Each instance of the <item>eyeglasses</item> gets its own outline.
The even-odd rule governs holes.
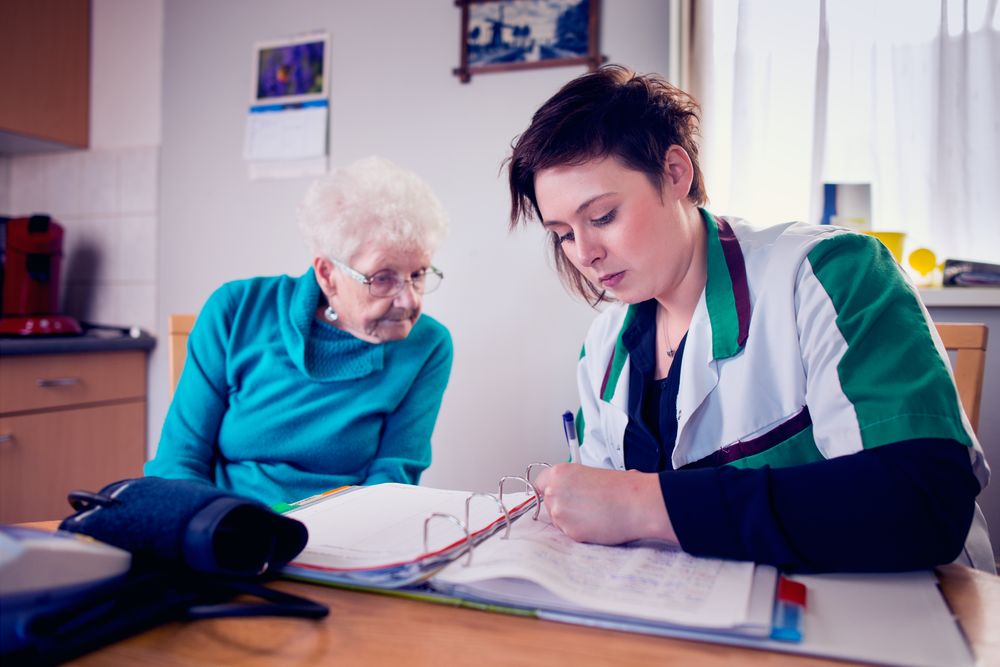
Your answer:
[[[339,260],[331,258],[332,262],[349,276],[360,283],[368,286],[370,294],[374,297],[381,298],[393,297],[401,292],[406,283],[410,283],[417,294],[425,294],[433,291],[439,287],[444,276],[442,272],[433,266],[414,272],[407,278],[390,269],[381,270],[370,276],[364,274],[352,268]]]

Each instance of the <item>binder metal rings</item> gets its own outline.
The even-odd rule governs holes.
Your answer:
[[[469,548],[468,559],[471,560],[471,555],[470,534],[467,524],[452,514],[439,512],[434,512],[424,520],[424,554],[429,553],[429,528],[430,522],[436,518],[441,518],[448,519],[459,527],[465,534],[465,543]]]
[[[470,520],[470,514],[471,502],[474,497],[481,496],[493,499],[500,508],[505,517],[505,532],[501,539],[508,539],[511,528],[511,522],[510,515],[505,506],[496,495],[487,493],[475,492],[466,498],[465,509],[465,521],[467,526],[471,525]],[[471,550],[470,552],[469,562],[471,562]]]
[[[530,481],[532,472],[537,467],[552,468],[551,464],[544,462],[534,462],[529,464],[526,469],[525,478]]]
[[[533,520],[537,520],[540,514],[541,504],[543,500],[538,490],[528,478],[520,476],[503,476],[499,482],[499,500],[503,506],[503,497],[504,483],[508,480],[518,480],[524,483],[535,497],[536,501],[535,511],[532,518]],[[531,466],[528,467],[530,471]]]
[[[476,492],[471,493],[466,499],[465,506],[465,522],[450,513],[434,512],[424,520],[423,545],[425,554],[430,552],[429,543],[430,523],[437,518],[447,519],[456,525],[465,533],[466,559],[464,566],[470,566],[474,547],[473,536],[470,529],[471,523],[471,504],[473,499],[478,496],[490,497],[498,506],[503,514],[505,525],[504,535],[499,539],[508,539],[510,533],[512,520],[508,509],[503,501],[504,484],[508,480],[518,480],[525,484],[534,496],[536,501],[533,520],[538,520],[540,513],[542,498],[534,484],[530,480],[530,476],[533,469],[540,466],[551,467],[549,463],[537,462],[531,464],[527,467],[525,476],[503,476],[499,482],[499,493],[495,495],[490,493]]]

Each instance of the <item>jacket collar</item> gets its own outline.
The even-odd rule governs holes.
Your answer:
[[[707,276],[704,294],[712,333],[712,356],[716,360],[732,357],[744,347],[748,334],[751,314],[749,292],[743,253],[735,234],[725,218],[717,218],[702,207],[700,212],[705,223],[707,234]]]

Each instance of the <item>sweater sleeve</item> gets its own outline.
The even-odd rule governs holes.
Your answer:
[[[227,352],[233,305],[232,294],[225,286],[216,291],[208,300],[199,315],[188,339],[186,361],[163,426],[155,457],[145,464],[145,475],[179,479],[188,479],[214,483],[217,439],[221,422],[228,407]]]
[[[441,335],[435,343],[432,352],[416,376],[405,397],[397,409],[386,417],[377,453],[371,464],[364,484],[369,485],[390,482],[417,484],[421,474],[431,463],[431,437],[450,374],[453,356],[453,348],[450,336],[444,327],[440,327]]]
[[[968,447],[951,440],[919,439],[889,444],[842,457],[783,468],[737,469],[729,466],[660,472],[661,491],[682,548],[694,555],[756,561],[800,572],[845,571],[898,571],[928,568],[954,560],[962,549],[970,527],[979,486],[973,474]]]

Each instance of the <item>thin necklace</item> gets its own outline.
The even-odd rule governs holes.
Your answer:
[[[675,353],[674,349],[670,341],[669,334],[667,317],[666,310],[661,308],[661,312],[663,317],[664,325],[663,329],[665,341],[668,349],[667,352],[667,357],[672,359]]]

